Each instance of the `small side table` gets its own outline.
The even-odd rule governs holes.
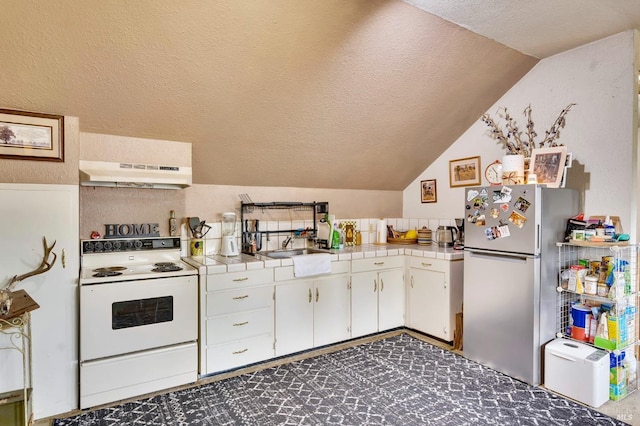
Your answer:
[[[9,345],[0,349],[16,350],[20,352],[22,356],[23,378],[23,388],[21,392],[19,390],[2,394],[0,394],[0,405],[16,402],[23,400],[24,425],[28,426],[33,424],[32,385],[31,332],[31,319],[30,312],[40,307],[24,290],[19,290],[12,293],[14,298],[9,313],[5,316],[0,316],[0,333],[9,336]]]

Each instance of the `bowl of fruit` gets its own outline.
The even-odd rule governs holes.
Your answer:
[[[413,229],[405,231],[398,231],[389,226],[388,229],[388,233],[387,242],[391,244],[406,244],[408,245],[417,243],[418,235],[417,230]]]

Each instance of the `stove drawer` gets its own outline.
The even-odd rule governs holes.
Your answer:
[[[273,283],[273,269],[271,268],[239,272],[232,272],[221,274],[213,274],[207,275],[207,291],[214,291],[237,288]]]
[[[207,293],[206,298],[207,303],[206,310],[207,317],[210,317],[236,313],[244,311],[265,308],[269,308],[273,309],[273,298],[274,286],[263,286],[265,287],[246,288],[228,291],[212,292]]]
[[[274,337],[272,333],[254,338],[230,343],[223,345],[207,348],[207,374],[228,370],[269,359],[274,358]]]
[[[83,409],[116,401],[197,381],[197,361],[198,355],[196,342],[192,342],[183,344],[125,355],[80,363],[80,408]]]
[[[206,325],[206,346],[212,346],[217,345],[232,341],[240,340],[264,334],[273,333],[274,312],[272,308],[263,309],[222,316],[207,320]]]

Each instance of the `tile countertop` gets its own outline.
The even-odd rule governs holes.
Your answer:
[[[442,248],[435,245],[364,244],[360,246],[353,246],[342,249],[333,249],[329,251],[332,261],[338,261],[400,255],[407,255],[448,260],[463,260],[464,251],[451,248]],[[229,257],[217,255],[197,256],[182,259],[198,269],[201,275],[242,271],[284,266],[292,266],[294,262],[290,259],[273,259],[259,253],[255,256],[241,253],[237,256]]]

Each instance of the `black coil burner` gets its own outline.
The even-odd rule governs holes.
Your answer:
[[[122,275],[122,271],[126,270],[127,268],[126,267],[118,266],[114,266],[112,267],[104,267],[98,268],[93,270],[94,273],[93,277],[110,277]]]
[[[153,271],[151,272],[172,272],[179,271],[183,269],[182,267],[172,262],[159,262],[154,264],[155,268],[151,270]]]

